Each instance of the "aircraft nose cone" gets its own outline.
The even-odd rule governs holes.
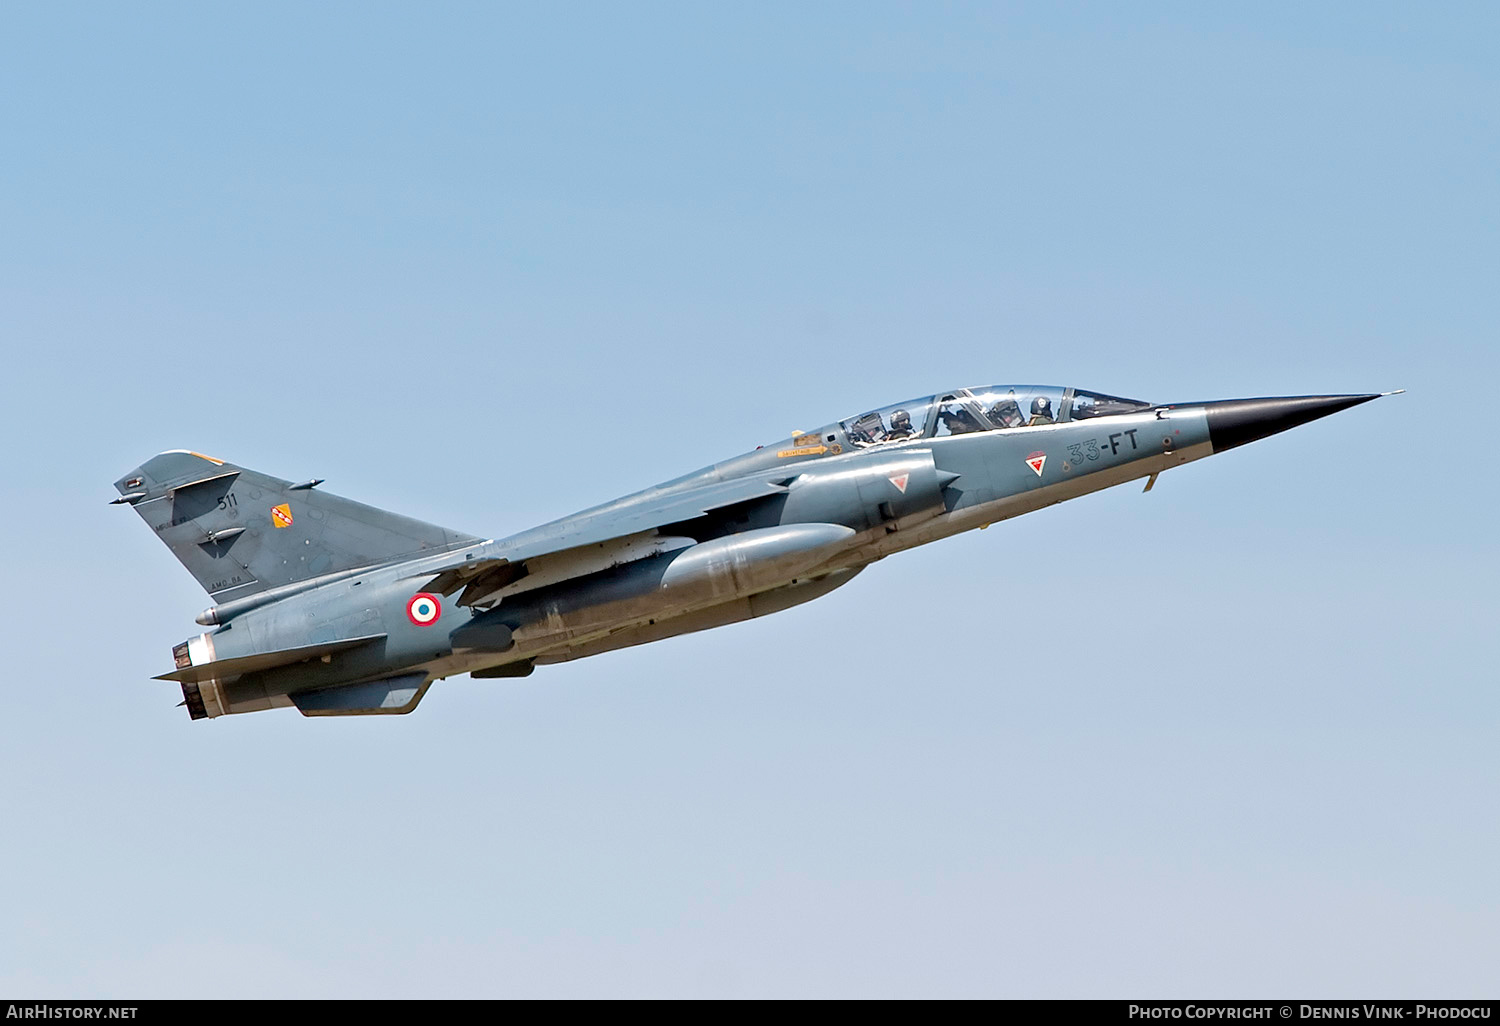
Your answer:
[[[1376,394],[1259,398],[1217,401],[1204,404],[1211,443],[1216,453],[1230,449],[1344,410],[1380,397]]]

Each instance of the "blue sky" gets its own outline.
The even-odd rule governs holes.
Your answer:
[[[854,5],[10,5],[0,12],[0,334],[7,584],[0,602],[9,695],[0,725],[0,992],[63,995],[1493,996],[1500,946],[1494,477],[1489,468],[1500,305],[1499,19],[1493,5]],[[1158,401],[1407,388],[1409,392],[1166,475],[1148,496],[1129,486],[896,557],[799,611],[502,681],[448,680],[410,717],[324,722],[273,712],[191,724],[162,673],[206,597],[132,515],[107,505],[111,481],[155,451],[186,446],[474,533],[498,537],[852,412],[941,388],[998,381],[1059,382]]]

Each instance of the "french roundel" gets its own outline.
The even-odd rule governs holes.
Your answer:
[[[441,607],[440,600],[434,595],[427,593],[417,593],[408,602],[406,608],[407,615],[413,624],[420,626],[430,625],[438,620],[441,614]]]

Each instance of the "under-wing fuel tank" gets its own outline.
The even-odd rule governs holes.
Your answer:
[[[504,625],[512,635],[516,658],[534,657],[562,643],[586,642],[606,633],[668,619],[760,594],[792,583],[812,569],[835,559],[852,545],[857,533],[847,526],[827,523],[793,523],[761,528],[687,545],[672,553],[625,563],[595,575],[520,594],[474,619],[473,625],[456,632],[461,642],[464,632]]]

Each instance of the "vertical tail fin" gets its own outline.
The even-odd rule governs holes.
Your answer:
[[[474,542],[477,538],[316,490],[316,482],[296,484],[181,449],[156,455],[114,483],[121,496],[116,503],[129,503],[218,604],[310,578],[429,552],[439,552]]]

